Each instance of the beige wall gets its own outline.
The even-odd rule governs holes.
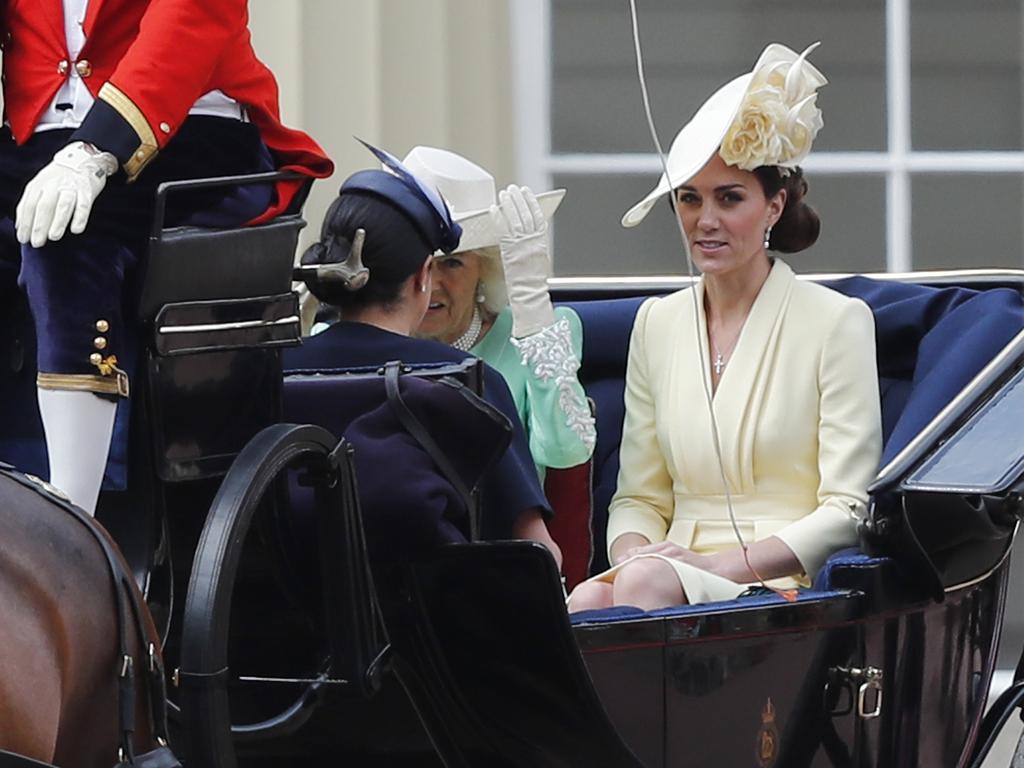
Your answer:
[[[257,53],[276,73],[280,86],[283,117],[289,125],[301,128],[316,138],[338,165],[334,178],[317,183],[305,213],[310,227],[304,242],[317,232],[322,215],[344,178],[355,170],[372,166],[371,157],[351,136],[356,135],[401,157],[417,143],[441,146],[460,152],[492,171],[499,185],[512,182],[515,159],[512,124],[512,86],[510,74],[508,0],[250,0],[251,28]]]

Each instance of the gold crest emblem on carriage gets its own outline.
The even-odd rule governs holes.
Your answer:
[[[761,768],[771,768],[775,763],[777,755],[779,734],[775,722],[775,708],[769,696],[761,715],[762,723],[757,735],[756,744],[756,750],[757,765]]]

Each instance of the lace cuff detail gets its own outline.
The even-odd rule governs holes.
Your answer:
[[[576,377],[580,362],[573,350],[571,328],[568,319],[563,317],[539,332],[520,339],[512,337],[511,342],[519,352],[522,364],[528,367],[539,380],[546,383],[553,381],[558,391],[558,403],[565,417],[565,425],[591,450],[596,442],[595,422]]]

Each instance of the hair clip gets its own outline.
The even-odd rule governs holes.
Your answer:
[[[369,280],[370,270],[362,263],[362,251],[366,235],[364,228],[358,228],[354,234],[350,250],[345,260],[337,263],[328,263],[306,264],[294,270],[295,278],[309,283],[311,278],[317,282],[326,284],[340,282],[347,291],[354,292],[363,288]],[[310,261],[321,261],[327,250],[322,243],[314,243],[306,252],[311,255]]]

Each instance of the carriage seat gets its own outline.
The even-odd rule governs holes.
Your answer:
[[[979,290],[957,287],[938,287],[857,277],[828,282],[829,287],[867,302],[875,317],[884,443],[882,466],[890,460],[1022,329],[1022,301],[1020,292],[1009,287]],[[608,507],[616,484],[624,410],[625,369],[632,323],[645,297],[566,302],[579,316],[583,325],[584,353],[579,377],[590,398],[595,402],[598,438],[593,461],[593,516],[594,558],[591,574],[607,568],[605,534]]]

